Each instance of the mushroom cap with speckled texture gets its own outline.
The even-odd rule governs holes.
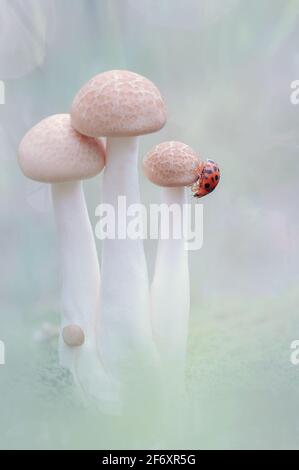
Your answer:
[[[174,141],[162,143],[156,146],[144,157],[143,164],[143,170],[148,179],[157,185],[165,187],[176,187],[192,185],[198,178],[197,169],[200,163],[198,155],[187,145],[183,143]]]
[[[43,182],[53,183],[64,182],[89,178],[99,173],[103,168],[105,164],[105,151],[101,141],[79,134],[71,125],[69,114],[61,114],[51,116],[41,121],[30,130],[27,133],[21,141],[18,152],[18,157],[20,166],[24,174],[31,179]]]
[[[149,80],[142,76],[132,72],[123,70],[114,70],[99,74],[87,82],[79,91],[74,99],[71,110],[72,125],[76,130],[85,135],[93,137],[125,137],[142,135],[158,131],[163,127],[166,121],[166,111],[165,104],[157,87]]]

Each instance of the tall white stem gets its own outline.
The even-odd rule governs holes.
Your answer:
[[[95,324],[95,316],[99,298],[100,272],[98,262],[96,249],[87,210],[81,181],[75,182],[52,184],[52,195],[56,220],[59,236],[62,277],[62,305],[63,311],[62,326],[75,323],[81,327],[85,334],[89,334],[92,331]]]
[[[188,329],[190,302],[189,272],[188,263],[188,252],[186,249],[186,243],[183,237],[183,205],[186,201],[185,187],[177,188],[163,188],[162,197],[162,202],[167,204],[170,209],[173,204],[179,205],[181,212],[181,218],[170,218],[170,239],[159,239],[154,276],[151,288],[151,301],[154,337],[160,354],[161,360],[165,370],[169,370],[173,374],[175,370],[178,376],[182,377],[184,371]],[[181,237],[178,239],[173,238],[173,233],[182,233]]]
[[[70,369],[76,380],[90,397],[109,403],[116,400],[109,379],[97,357],[95,338],[95,323],[96,315],[99,305],[100,273],[95,243],[85,201],[82,182],[57,183],[52,185],[52,197],[59,238],[62,279],[62,317],[61,322],[62,328],[73,323],[80,326],[85,336],[85,343],[79,347],[68,347],[60,337],[60,357],[61,365]]]
[[[102,274],[99,331],[99,346],[102,353],[104,362],[117,380],[124,381],[131,375],[127,372],[136,372],[136,368],[153,364],[156,359],[151,327],[149,305],[149,285],[143,241],[139,239],[119,239],[104,239],[102,246]],[[127,208],[132,204],[140,203],[140,199],[138,175],[138,137],[125,138],[109,138],[107,142],[106,167],[104,173],[102,202],[110,204],[115,208],[117,219],[118,196],[125,196]],[[120,217],[126,215],[121,212]]]

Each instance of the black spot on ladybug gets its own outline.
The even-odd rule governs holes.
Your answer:
[[[210,188],[210,184],[208,183],[205,184],[205,189],[209,189]]]
[[[218,181],[219,177],[218,179],[218,175],[215,175],[215,180]]]

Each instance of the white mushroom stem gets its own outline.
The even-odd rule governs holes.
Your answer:
[[[147,269],[143,241],[139,239],[119,239],[104,239],[102,245],[102,264],[101,269],[102,275],[99,328],[99,345],[104,361],[115,378],[120,381],[127,379],[130,371],[136,372],[136,367],[152,364],[155,360],[155,351],[150,320],[149,287]],[[138,174],[138,137],[128,137],[124,138],[107,138],[106,166],[104,172],[102,202],[110,204],[117,210],[118,204],[118,196],[126,196],[126,207],[140,202]],[[126,214],[120,214],[121,218]]]
[[[81,327],[85,334],[89,334],[93,331],[95,324],[95,316],[99,298],[100,272],[95,244],[91,226],[85,202],[82,183],[80,180],[75,182],[57,183],[52,185],[52,196],[59,238],[62,274],[62,306],[63,312],[62,323],[62,327],[71,324],[75,324]]]
[[[78,347],[69,347],[60,336],[60,364],[69,368],[72,372],[76,381],[85,392],[87,397],[94,399],[103,411],[116,412],[119,405],[116,391],[97,356],[95,334],[95,326],[96,314],[99,307],[100,273],[96,248],[92,230],[85,201],[82,182],[57,183],[52,185],[52,197],[59,238],[62,276],[62,328],[69,325],[77,325],[84,331],[84,343]]]
[[[170,209],[173,204],[179,205],[181,212],[181,218],[176,219],[170,218],[170,235],[169,239],[160,239],[158,243],[154,276],[151,288],[151,300],[152,316],[154,336],[160,355],[162,364],[165,367],[163,373],[168,370],[172,374],[176,371],[176,377],[181,380],[184,372],[188,330],[188,326],[190,303],[189,269],[188,266],[188,253],[183,235],[183,226],[184,222],[183,213],[183,206],[186,202],[186,195],[184,187],[167,188],[162,189],[162,202],[167,204]],[[181,233],[181,237],[178,239],[173,238],[173,233]]]

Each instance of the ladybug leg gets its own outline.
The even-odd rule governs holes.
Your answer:
[[[204,163],[201,162],[196,169],[197,172],[199,176],[200,176],[202,172],[204,167]]]
[[[197,170],[195,170],[198,176],[197,180],[191,185],[191,190],[196,193],[198,191],[200,182],[201,180],[204,166],[201,162],[196,169]]]
[[[191,190],[193,193],[197,193],[199,189],[200,180],[200,176],[197,181],[196,179],[196,182],[191,185]]]

